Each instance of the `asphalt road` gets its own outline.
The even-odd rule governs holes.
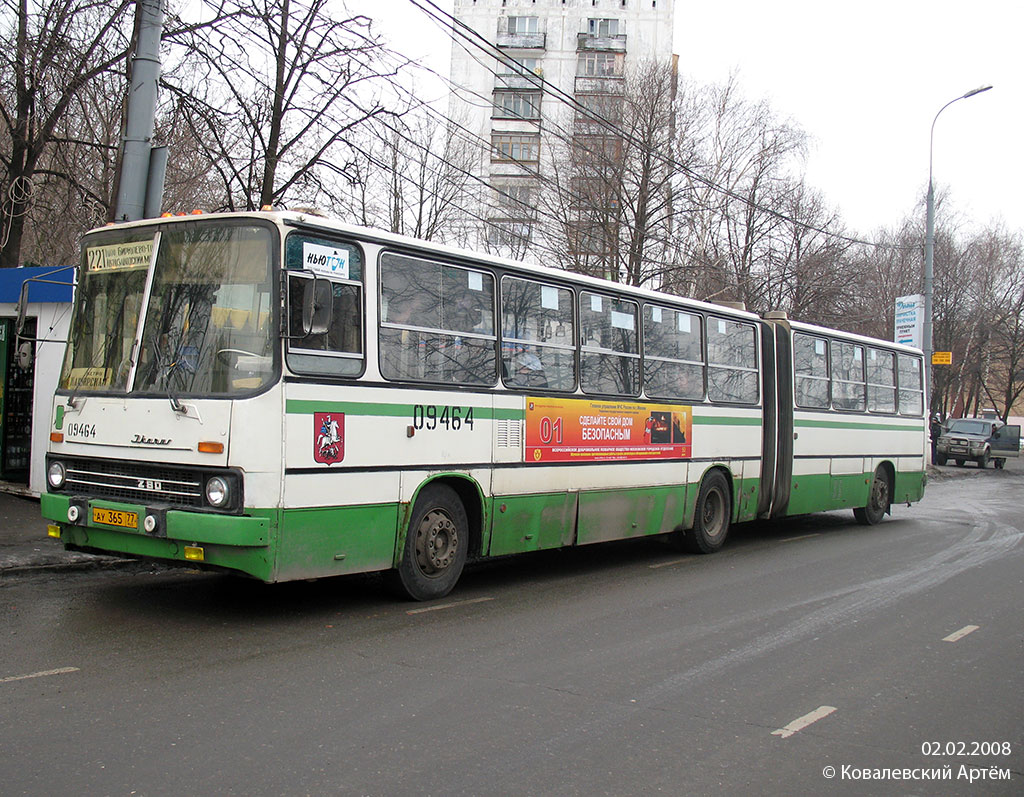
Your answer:
[[[930,484],[925,501],[872,528],[858,527],[848,513],[825,513],[788,523],[739,526],[728,549],[714,556],[685,556],[654,540],[516,558],[471,569],[449,599],[431,605],[397,602],[371,576],[272,586],[196,572],[89,572],[6,579],[0,588],[0,790],[4,794],[531,794],[542,795],[737,794],[1021,794],[1024,789],[1024,543],[1024,469],[1015,463],[1004,472],[965,473]]]

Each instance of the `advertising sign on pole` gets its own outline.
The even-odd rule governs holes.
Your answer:
[[[924,296],[920,294],[897,297],[895,304],[895,331],[894,338],[895,342],[919,348],[923,348],[924,302]]]

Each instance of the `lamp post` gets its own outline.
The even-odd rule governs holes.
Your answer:
[[[924,312],[923,339],[925,358],[925,381],[929,417],[931,413],[932,367],[933,344],[932,337],[932,305],[934,274],[933,266],[934,248],[934,203],[933,170],[934,128],[939,116],[946,108],[958,101],[969,98],[989,90],[994,86],[986,85],[972,90],[946,103],[936,114],[931,125],[929,149],[929,177],[926,202],[926,236],[925,247],[924,292],[925,303]]]

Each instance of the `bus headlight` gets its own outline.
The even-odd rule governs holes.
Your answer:
[[[58,461],[53,461],[49,466],[47,473],[48,484],[54,489],[60,489],[64,486],[66,479],[66,470],[63,464]]]
[[[227,480],[219,476],[213,476],[207,480],[205,490],[206,499],[210,505],[219,508],[226,507],[229,503],[231,498],[229,486]]]

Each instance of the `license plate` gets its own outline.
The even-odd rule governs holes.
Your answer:
[[[94,523],[134,529],[138,529],[138,513],[94,507],[92,510],[92,519]]]

